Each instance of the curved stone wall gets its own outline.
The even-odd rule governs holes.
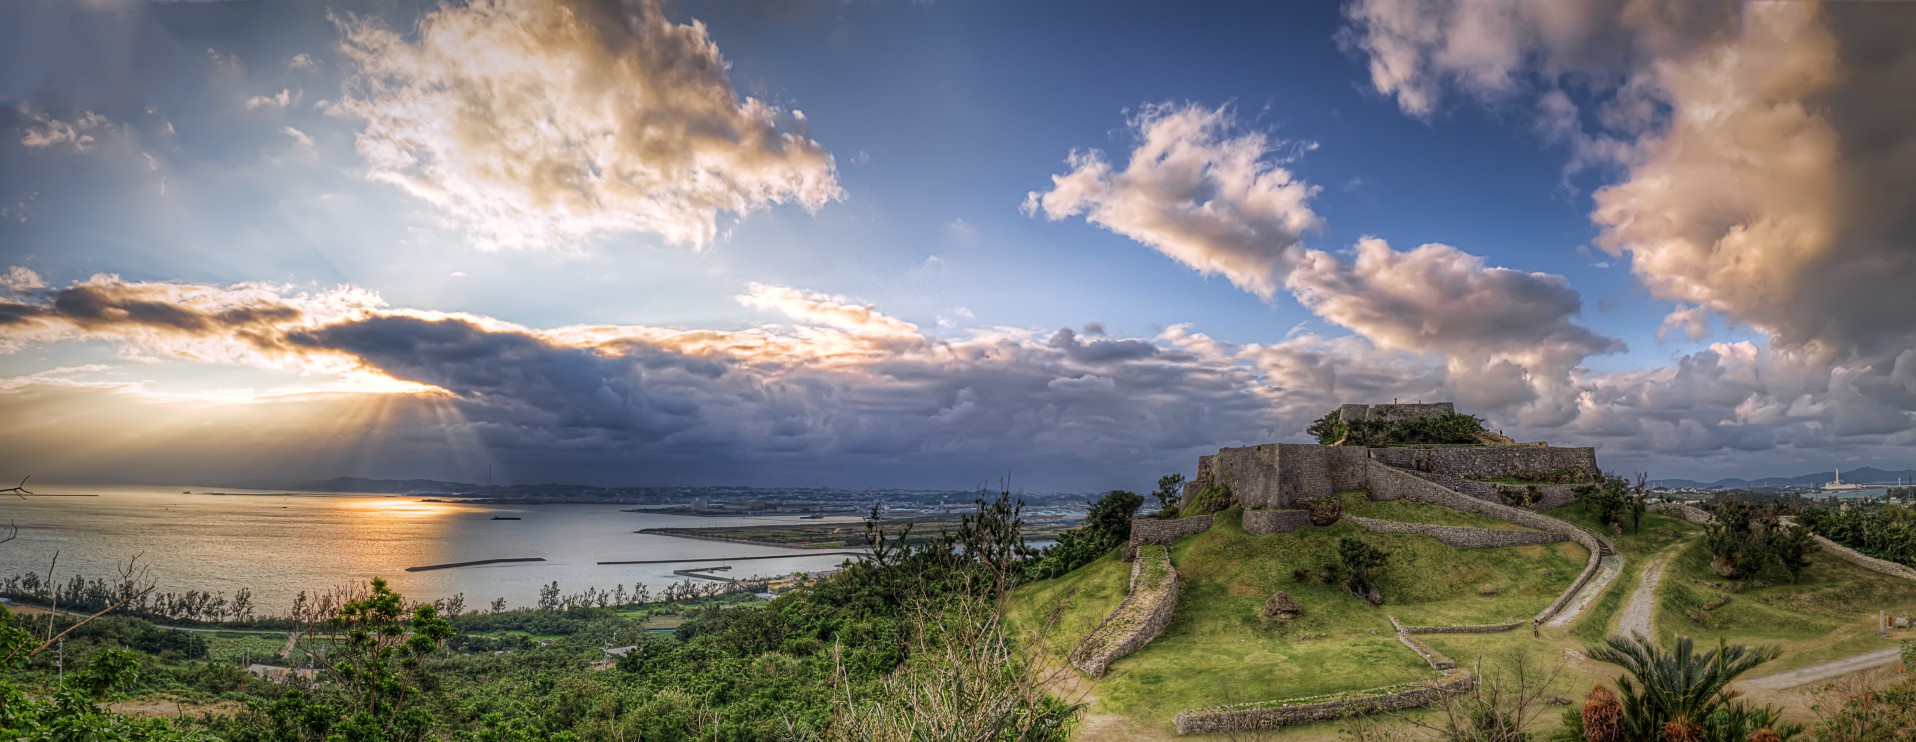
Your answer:
[[[1242,516],[1242,525],[1247,532],[1256,535],[1269,535],[1293,532],[1310,523],[1309,511],[1302,510],[1245,510]]]
[[[1541,623],[1556,615],[1596,573],[1607,545],[1596,534],[1568,522],[1526,510],[1478,499],[1454,491],[1421,477],[1418,473],[1392,467],[1373,459],[1369,473],[1372,499],[1406,499],[1440,505],[1461,511],[1486,515],[1515,524],[1562,535],[1584,546],[1590,552],[1586,568],[1561,595],[1533,619],[1533,623]]]
[[[1202,707],[1181,712],[1173,721],[1178,734],[1228,732],[1275,728],[1289,725],[1425,706],[1447,695],[1468,689],[1473,681],[1468,672],[1453,668],[1434,679],[1351,694],[1346,694],[1268,702]]]
[[[1082,671],[1094,677],[1100,677],[1111,663],[1138,650],[1162,633],[1173,617],[1179,592],[1178,576],[1170,560],[1168,548],[1158,545],[1147,545],[1139,550],[1138,558],[1134,563],[1129,592],[1121,604],[1098,625],[1066,658]]]
[[[1846,561],[1866,569],[1893,576],[1916,581],[1916,570],[1904,565],[1872,557],[1817,534],[1812,534],[1816,543],[1826,551]]]
[[[1557,533],[1449,526],[1382,520],[1345,515],[1345,519],[1368,531],[1379,533],[1410,534],[1428,536],[1458,548],[1492,548],[1553,543],[1569,539],[1565,535]]]
[[[1695,507],[1683,504],[1667,503],[1650,503],[1645,507],[1648,512],[1675,517],[1696,525],[1709,525],[1714,523],[1714,517],[1708,513]]]

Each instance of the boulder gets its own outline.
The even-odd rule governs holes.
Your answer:
[[[1288,593],[1280,591],[1269,598],[1263,608],[1264,615],[1269,618],[1295,619],[1302,614],[1302,607]]]

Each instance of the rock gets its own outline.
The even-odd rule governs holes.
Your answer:
[[[1263,612],[1266,617],[1288,619],[1293,619],[1301,616],[1302,612],[1301,606],[1288,593],[1280,591],[1269,598],[1263,607]]]

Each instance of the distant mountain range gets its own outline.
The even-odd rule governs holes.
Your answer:
[[[1648,481],[1653,486],[1672,488],[1727,489],[1749,489],[1787,487],[1813,487],[1832,482],[1836,474],[1833,470],[1786,477],[1767,477],[1755,479],[1727,478],[1708,483],[1685,479],[1658,479]],[[1864,467],[1851,470],[1845,469],[1842,473],[1844,483],[1875,484],[1894,484],[1900,479],[1906,483],[1916,483],[1916,470],[1884,470],[1871,467]]]

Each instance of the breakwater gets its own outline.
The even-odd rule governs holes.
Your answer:
[[[598,565],[629,565],[662,564],[717,561],[721,562],[792,558],[796,556],[828,556],[839,555],[863,557],[868,556],[868,552],[852,551],[830,551],[798,555],[787,554],[733,557],[712,557],[640,560],[598,561]]]
[[[528,558],[504,558],[479,560],[431,565],[409,567],[404,570],[410,572],[417,572],[504,563],[542,562],[547,561],[543,558],[532,557]]]

